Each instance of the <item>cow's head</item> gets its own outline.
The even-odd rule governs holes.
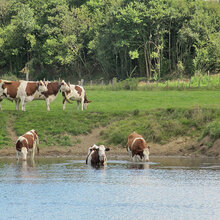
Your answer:
[[[107,159],[105,153],[105,151],[109,151],[110,149],[105,147],[104,145],[100,145],[97,149],[99,157],[99,158],[101,165],[104,165],[106,163]]]
[[[107,160],[106,156],[105,151],[109,151],[110,149],[105,147],[104,145],[96,146],[98,145],[94,145],[89,149],[92,155],[93,153],[95,156],[95,153],[98,157],[99,162],[102,166],[103,165],[105,164]]]
[[[148,146],[144,149],[143,153],[144,161],[149,162],[150,146]]]
[[[89,103],[93,102],[91,101],[86,99],[83,104],[83,109],[86,110]]]
[[[70,88],[68,84],[63,80],[60,82],[59,81],[60,91],[63,92],[69,92],[70,90]]]
[[[43,82],[44,81],[38,81],[37,84],[37,90],[40,92],[44,92],[48,91],[47,87],[46,86]]]

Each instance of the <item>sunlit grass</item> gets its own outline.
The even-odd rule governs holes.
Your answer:
[[[39,134],[42,145],[71,146],[75,144],[71,142],[70,135],[87,134],[94,128],[100,126],[106,126],[112,124],[108,131],[104,136],[109,143],[124,143],[124,137],[131,131],[135,129],[145,135],[147,139],[157,142],[163,142],[174,136],[181,135],[182,129],[186,131],[194,126],[189,125],[198,119],[185,118],[181,115],[175,114],[175,119],[170,119],[166,109],[176,109],[181,112],[189,111],[192,109],[213,109],[215,115],[220,107],[220,91],[123,91],[103,91],[87,90],[87,98],[93,101],[89,105],[87,111],[77,111],[76,103],[71,104],[67,104],[65,112],[62,109],[62,98],[60,94],[55,101],[51,103],[51,111],[47,113],[45,101],[34,101],[26,104],[26,112],[15,111],[15,103],[3,99],[2,106],[3,110],[0,114],[0,147],[10,144],[10,138],[6,129],[9,118],[14,118],[14,129],[17,135],[21,135],[31,129],[36,129]],[[197,128],[198,133],[208,122],[216,117],[212,115],[211,120],[205,120],[201,127]],[[123,131],[122,140],[115,141],[113,133],[118,136]],[[169,127],[173,127],[175,131],[168,132]],[[204,115],[201,117],[206,117],[207,112],[203,111]],[[118,128],[119,134],[116,134]],[[188,131],[183,133],[187,135]],[[153,128],[149,129],[152,124]],[[164,131],[161,127],[165,127]]]

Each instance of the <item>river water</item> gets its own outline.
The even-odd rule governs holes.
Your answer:
[[[30,161],[17,163],[15,159],[0,159],[0,220],[9,219],[54,219],[100,219],[104,220],[109,219],[135,219],[195,219],[220,219],[220,161],[212,159],[166,158],[155,157],[151,158],[151,162],[147,164],[137,163],[132,163],[126,160],[109,160],[108,165],[104,168],[93,168],[86,165],[84,160],[65,158],[37,158],[34,163]]]

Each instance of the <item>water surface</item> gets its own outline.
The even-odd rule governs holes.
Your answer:
[[[163,158],[151,158],[151,162],[146,164],[140,163],[134,163],[124,160],[109,160],[106,168],[93,168],[86,165],[84,160],[75,160],[68,158],[37,158],[34,163],[30,161],[17,163],[15,159],[0,159],[0,219],[115,219],[207,219],[220,219],[220,161],[212,159]]]

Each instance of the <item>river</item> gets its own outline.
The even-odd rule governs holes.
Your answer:
[[[104,220],[109,219],[136,219],[194,219],[220,219],[220,161],[209,158],[194,158],[152,157],[150,162],[145,164],[141,163],[132,163],[126,160],[109,160],[108,165],[104,168],[95,168],[87,166],[84,159],[58,158],[36,158],[35,162],[28,161],[24,162],[13,159],[0,158],[0,219],[38,219],[43,220],[54,219],[100,219]]]

